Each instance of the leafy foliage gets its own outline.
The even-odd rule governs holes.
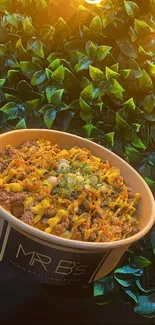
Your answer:
[[[155,22],[153,14],[155,7],[155,0],[135,0],[131,1],[113,0],[104,0],[99,6],[92,6],[78,0],[67,0],[62,7],[62,0],[1,0],[0,5],[1,20],[0,29],[0,132],[21,128],[49,128],[67,131],[90,139],[108,148],[133,165],[144,178],[155,194],[155,60]],[[112,297],[122,296],[136,303],[135,311],[146,316],[154,315],[153,303],[155,294],[150,291],[150,271],[154,262],[153,253],[154,247],[154,230],[152,235],[145,240],[149,247],[142,254],[143,240],[134,245],[133,251],[125,255],[126,263],[121,265],[114,273],[95,285],[95,296],[100,292],[105,296],[114,293]],[[145,311],[145,300],[150,307]],[[132,266],[135,262],[140,266]],[[153,250],[150,246],[153,242]],[[144,287],[141,281],[145,282]]]

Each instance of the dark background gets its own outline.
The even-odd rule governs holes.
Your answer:
[[[50,286],[41,284],[32,280],[24,275],[13,271],[2,263],[0,263],[0,325],[19,324],[39,324],[62,325],[77,325],[81,324],[86,325],[119,324],[153,324],[153,320],[144,318],[134,313],[131,306],[126,305],[114,304],[107,305],[100,307],[95,304],[93,298],[93,290],[92,286],[84,289],[76,288],[73,289]]]

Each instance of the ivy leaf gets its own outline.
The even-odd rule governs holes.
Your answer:
[[[0,111],[10,116],[17,116],[18,112],[18,105],[14,102],[10,102],[4,105],[4,106],[0,108]]]
[[[89,85],[83,89],[83,91],[81,93],[82,98],[84,98],[86,100],[92,100],[94,96],[93,87],[93,85],[91,84]]]
[[[0,57],[2,57],[6,54],[7,50],[7,47],[5,45],[1,44],[0,45]]]
[[[118,111],[116,114],[116,122],[119,127],[120,125],[120,128],[125,129],[129,128],[129,124],[123,119],[119,113]]]
[[[149,114],[151,114],[155,106],[155,97],[153,93],[152,93],[148,95],[144,98],[143,103],[143,107],[144,111],[148,113]]]
[[[62,17],[59,17],[55,26],[57,37],[59,37],[61,39],[65,39],[65,38],[67,39],[70,35],[70,30],[66,22],[65,21]]]
[[[114,144],[114,138],[115,132],[111,132],[106,134],[105,134],[104,138],[108,141],[111,146],[115,145]]]
[[[95,81],[101,81],[105,79],[104,73],[99,69],[90,65],[89,68],[89,73],[91,78]]]
[[[33,111],[37,108],[38,108],[39,102],[40,104],[40,99],[32,99],[34,100],[27,101],[23,103],[23,107],[25,108],[26,115],[31,116],[32,116]]]
[[[75,71],[78,72],[86,70],[88,70],[89,66],[90,65],[92,64],[92,60],[90,58],[86,57],[82,57],[76,65],[75,67]]]
[[[50,109],[46,111],[44,115],[44,122],[48,129],[50,129],[56,117],[57,111],[54,109]]]
[[[88,16],[89,18],[90,12],[86,7],[81,4],[79,4],[77,12],[78,20],[82,22],[86,20],[87,20]]]
[[[152,89],[153,87],[152,79],[151,78],[147,72],[145,71],[147,70],[143,70],[143,74],[141,78],[140,79],[140,86],[143,90],[143,88],[147,88]]]
[[[37,0],[36,2],[37,10],[39,10],[43,9],[47,7],[47,1],[45,0]]]
[[[125,8],[127,13],[129,17],[135,18],[135,17],[139,11],[139,7],[138,6],[135,2],[129,1],[124,1]]]
[[[37,40],[30,39],[27,44],[27,50],[32,50],[33,52],[33,53],[42,58],[44,58],[44,53],[43,44],[40,40],[36,39]]]
[[[30,17],[26,17],[23,21],[23,28],[26,34],[31,35],[35,34],[34,33],[34,28],[29,18]]]
[[[90,30],[91,30],[93,34],[99,34],[102,30],[102,22],[99,16],[97,16],[93,18],[91,23],[90,26]]]
[[[137,57],[137,52],[134,46],[130,40],[130,39],[126,37],[121,37],[123,38],[118,38],[116,41],[117,44],[121,51],[124,55],[134,59],[138,58]]]
[[[40,70],[36,72],[35,72],[32,78],[31,83],[32,86],[36,86],[42,84],[46,79],[46,75],[44,71]]]
[[[151,32],[151,28],[149,26],[145,21],[141,20],[135,19],[134,24],[134,28],[136,32],[139,36],[143,36],[146,35]]]
[[[47,79],[50,80],[52,79],[52,71],[50,69],[46,68],[45,67],[45,71]]]
[[[21,61],[20,63],[21,69],[23,73],[27,78],[32,79],[33,76],[35,72],[39,71],[41,67],[38,65],[30,61]]]
[[[128,108],[134,110],[135,110],[136,106],[134,102],[134,100],[135,99],[131,98],[125,102],[124,103],[123,105]]]
[[[77,93],[79,86],[78,88],[78,83],[77,79],[71,71],[65,67],[64,69],[65,75],[64,79],[64,83],[63,83],[65,88],[69,94],[70,92],[71,96],[72,94],[76,94],[76,91]]]
[[[92,130],[97,128],[92,124],[88,124],[84,126],[83,127],[83,128],[86,133],[87,137],[90,137],[91,135]]]
[[[108,80],[117,78],[119,75],[119,73],[115,72],[116,71],[109,69],[111,68],[106,67],[106,79]]]
[[[149,155],[148,160],[149,164],[153,166],[155,166],[155,153],[153,153]]]
[[[112,48],[113,47],[107,46],[101,45],[103,46],[100,46],[98,47],[96,53],[97,51],[97,59],[99,62],[103,60],[109,53]]]
[[[111,79],[110,82],[108,89],[110,93],[114,94],[118,99],[123,100],[123,92],[125,91],[121,85],[120,85],[116,79]]]
[[[149,318],[151,318],[155,317],[155,294],[152,294],[148,295],[140,295],[138,298],[138,304],[134,309],[135,312],[141,315],[145,316]]]
[[[60,66],[53,72],[52,77],[55,81],[60,82],[62,82],[64,79],[65,74],[63,65]]]
[[[26,119],[22,119],[16,124],[15,129],[26,129],[27,127],[25,120]]]

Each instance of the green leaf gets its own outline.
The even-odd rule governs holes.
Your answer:
[[[55,90],[52,86],[50,86],[46,88],[46,94],[48,102],[49,103],[53,104],[55,108],[56,107],[60,105],[59,104],[61,103],[62,96],[64,91],[64,89]]]
[[[30,61],[21,61],[20,63],[21,69],[23,73],[27,78],[32,79],[33,76],[35,72],[39,71],[41,67],[38,65]]]
[[[152,93],[148,95],[144,98],[143,103],[143,107],[144,111],[148,113],[149,114],[151,114],[155,106],[155,97],[153,93]]]
[[[98,281],[94,283],[94,297],[101,296],[108,294],[109,294],[115,291],[115,284],[114,279],[112,275],[108,276],[107,276]]]
[[[84,126],[83,127],[83,128],[85,132],[87,137],[90,137],[91,135],[92,130],[97,128],[92,124],[88,124]]]
[[[121,85],[120,85],[116,79],[111,79],[110,82],[108,89],[110,93],[114,94],[118,99],[123,100],[123,92],[125,91]]]
[[[4,85],[6,80],[4,79],[0,79],[0,87],[4,87],[2,86]]]
[[[40,71],[35,72],[32,78],[31,83],[32,86],[36,86],[42,84],[46,79],[46,75],[44,71],[42,70],[38,70]]]
[[[36,0],[36,5],[38,10],[40,10],[45,8],[49,5],[47,5],[47,1],[45,0]]]
[[[90,26],[90,30],[91,30],[93,34],[99,34],[102,30],[102,22],[99,16],[97,16],[93,18],[91,23]]]
[[[138,150],[137,150],[134,148],[129,147],[125,147],[125,151],[130,163],[132,164],[138,162],[136,161],[141,161],[141,155]]]
[[[60,60],[61,59],[56,58],[58,59],[53,60],[50,64],[48,68],[49,68],[53,71],[54,71],[61,65]]]
[[[7,50],[7,47],[5,45],[1,44],[0,45],[0,57],[2,57],[6,54]]]
[[[144,268],[149,266],[153,263],[146,258],[142,256],[135,256],[134,258],[134,262],[133,262],[136,266],[136,267],[140,268]]]
[[[104,73],[99,69],[90,65],[89,68],[89,73],[91,78],[95,81],[101,81],[105,79]]]
[[[148,66],[150,74],[154,77],[155,77],[155,64],[149,61],[147,61],[149,68]]]
[[[75,67],[75,71],[78,72],[86,70],[88,70],[89,66],[90,65],[92,64],[92,60],[90,58],[86,57],[82,57],[76,65]]]
[[[81,96],[80,95],[79,102],[80,108],[85,111],[91,111],[91,109],[90,105],[87,104],[86,101],[85,102]]]
[[[16,59],[17,58],[13,55],[11,55],[7,57],[5,64],[7,66],[14,69],[15,68],[20,68],[20,65]]]
[[[146,70],[143,70],[143,74],[141,78],[140,79],[140,87],[144,89],[145,88],[147,88],[152,89],[153,87],[153,85],[152,80],[148,73],[147,74]]]
[[[23,21],[22,24],[23,22],[23,28],[26,34],[31,35],[35,34],[34,33],[34,28],[29,18],[30,17],[26,17]]]
[[[94,58],[96,55],[97,47],[93,42],[89,41],[86,43],[86,52],[89,57]]]
[[[146,147],[139,137],[137,135],[134,131],[131,136],[131,143],[137,148],[143,149],[145,152],[146,148]]]
[[[131,69],[123,69],[125,70],[120,70],[121,75],[126,79],[127,79],[131,72]]]
[[[63,65],[61,65],[53,72],[52,76],[52,80],[53,79],[58,82],[62,82],[64,79],[65,74]]]
[[[65,39],[65,38],[67,39],[70,35],[70,30],[67,24],[63,18],[61,17],[59,17],[55,26],[57,38],[58,36],[61,39]]]
[[[21,73],[21,71],[19,70],[15,70],[11,69],[10,70],[9,69],[7,73],[7,77],[8,79],[12,79],[12,78],[17,76],[17,75]]]
[[[153,153],[149,155],[148,160],[149,164],[153,166],[155,166],[155,153]]]
[[[131,274],[137,277],[139,277],[143,274],[143,270],[140,268],[135,268],[129,265],[125,265],[127,266],[122,266],[124,267],[120,268],[115,269],[114,274],[122,274],[127,275]]]
[[[30,39],[27,44],[27,50],[32,50],[33,52],[33,53],[42,58],[44,58],[44,53],[43,44],[40,40],[36,39],[35,40],[31,39]]]
[[[121,37],[123,38],[118,38],[116,41],[117,44],[123,54],[128,57],[135,59],[137,58],[137,52],[134,46],[130,40],[130,39],[126,37]]]
[[[53,41],[53,37],[55,33],[55,28],[51,25],[43,25],[43,27],[40,31],[41,39],[44,41]]]
[[[52,80],[52,71],[50,69],[46,68],[45,69],[46,76],[48,80]]]
[[[78,91],[78,83],[77,79],[71,71],[65,67],[64,69],[65,75],[63,85],[64,83],[64,86],[68,93],[72,94],[76,94],[76,91]]]
[[[109,142],[112,147],[114,144],[114,138],[115,132],[111,132],[106,134],[105,134],[104,138]]]
[[[135,110],[136,106],[134,102],[134,100],[135,99],[131,98],[125,102],[124,103],[123,105],[128,108],[132,110]]]
[[[82,98],[84,98],[86,100],[92,100],[94,96],[93,85],[92,84],[88,85],[86,88],[85,87],[81,93]]]
[[[106,67],[106,79],[108,80],[117,78],[119,75],[119,73],[115,72],[116,71],[109,69],[111,68]]]
[[[47,127],[48,128],[50,129],[56,117],[57,111],[54,109],[49,109],[51,110],[47,110],[44,115],[44,122]]]
[[[126,294],[132,298],[136,303],[138,303],[138,299],[136,294],[130,290],[128,289],[129,290],[125,290]]]
[[[139,8],[137,4],[135,2],[129,1],[124,1],[125,8],[127,13],[129,17],[135,18],[138,12],[139,12]]]
[[[77,12],[78,20],[81,22],[86,21],[84,20],[88,20],[87,19],[90,14],[90,11],[85,7],[81,4],[79,4]]]
[[[121,279],[116,276],[114,277],[119,284],[124,287],[128,287],[132,284],[128,281],[123,279]]]
[[[104,46],[99,46],[97,49],[97,59],[99,62],[103,60],[109,53],[112,48],[113,47],[107,46],[102,45]]]
[[[40,99],[32,99],[34,100],[30,100],[23,103],[23,107],[25,108],[26,115],[31,116],[33,115],[33,111],[37,108],[38,108],[38,107],[40,103]]]
[[[20,37],[16,44],[16,48],[22,52],[24,52],[25,54],[26,51],[22,43],[22,41]]]
[[[147,35],[147,34],[151,32],[151,29],[147,23],[142,20],[135,19],[134,22],[134,28],[137,34],[141,36]]]
[[[146,177],[145,176],[145,180],[146,182],[153,191],[155,190],[155,181],[152,180]]]
[[[119,70],[119,63],[117,63],[113,65],[109,68],[112,70],[116,72],[120,71]]]
[[[129,124],[123,119],[119,113],[118,111],[116,114],[116,122],[118,126],[119,124],[120,128],[126,129],[129,128]]]
[[[26,129],[27,127],[25,120],[26,119],[22,119],[16,124],[15,129]]]
[[[5,93],[5,95],[4,93],[5,99],[7,102],[11,102],[20,103],[20,98],[17,97],[13,95],[11,95],[7,93]]]
[[[0,111],[10,116],[13,115],[11,116],[17,115],[18,111],[18,105],[14,102],[10,102],[4,105],[4,106],[0,108]]]
[[[151,318],[155,317],[155,294],[150,294],[152,295],[140,295],[138,298],[138,305],[134,308],[134,312],[135,312],[141,315],[145,316],[149,318]]]
[[[141,46],[139,46],[139,53],[141,56],[152,57],[153,55],[153,54],[150,50],[150,52],[145,51],[143,47]]]

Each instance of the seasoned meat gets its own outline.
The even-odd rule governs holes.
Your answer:
[[[11,208],[10,196],[9,193],[6,192],[2,190],[0,190],[0,204],[2,207],[8,209],[6,210],[10,210]]]
[[[10,200],[11,204],[17,203],[16,204],[18,205],[23,204],[24,200],[25,200],[26,194],[22,192],[20,193],[18,193],[10,192],[9,196],[10,194]]]
[[[60,234],[66,231],[69,226],[69,219],[66,219],[66,220],[58,224],[54,227],[54,231],[58,234]]]
[[[18,204],[13,204],[11,207],[11,212],[14,216],[18,218],[22,216],[24,212],[24,205],[20,204],[22,205]]]
[[[29,225],[33,226],[34,223],[33,218],[33,214],[29,211],[30,212],[25,212],[20,219],[20,220]]]
[[[45,217],[47,217],[47,219],[50,218],[54,217],[56,215],[57,211],[57,209],[52,207],[51,207],[47,208],[47,209],[45,213]]]

